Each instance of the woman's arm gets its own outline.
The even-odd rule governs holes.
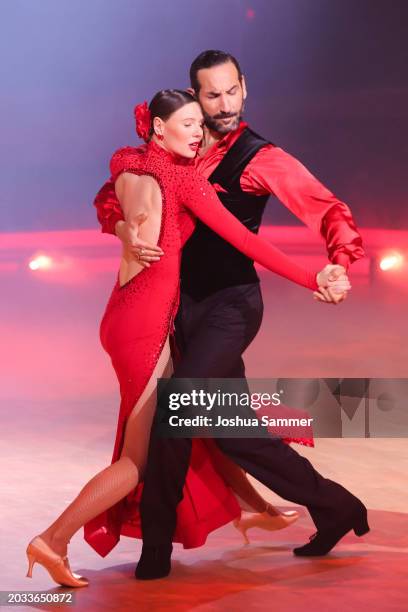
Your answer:
[[[115,188],[125,219],[116,223],[116,233],[121,240],[126,251],[137,259],[138,263],[144,267],[149,267],[152,262],[159,261],[164,252],[157,244],[161,223],[161,212],[162,206],[160,189],[156,182],[151,176],[135,174],[128,172],[122,172],[115,181]]]
[[[114,152],[110,160],[109,165],[111,176],[110,180],[106,182],[97,194],[93,203],[97,212],[97,218],[101,225],[102,233],[109,233],[116,235],[123,241],[121,236],[118,230],[126,227],[123,208],[118,199],[115,184],[116,178],[127,168],[137,166],[141,155],[146,147],[142,146],[137,148],[128,146],[121,148]]]
[[[142,266],[149,267],[151,262],[158,261],[163,253],[159,247],[139,237],[140,222],[147,217],[137,217],[143,211],[137,209],[137,193],[134,193],[138,175],[134,175],[126,171],[126,169],[140,166],[140,156],[145,147],[137,147],[125,147],[118,150],[114,153],[110,161],[111,178],[103,186],[95,197],[94,204],[101,227],[103,233],[110,233],[116,235],[121,241],[125,249],[135,257]],[[117,191],[121,193],[122,203],[118,198]],[[127,218],[125,220],[124,207],[127,211]]]
[[[124,215],[124,220],[131,225],[141,225],[140,219],[146,219],[151,207],[151,200],[149,197],[149,186],[145,181],[149,181],[150,177],[144,177],[130,173],[123,172],[117,179],[115,183],[115,190],[122,210]]]

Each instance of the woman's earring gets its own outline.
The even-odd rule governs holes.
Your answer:
[[[157,138],[160,140],[163,140],[164,138],[165,137],[161,134],[157,134]]]

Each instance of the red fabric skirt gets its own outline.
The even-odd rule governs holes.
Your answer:
[[[119,381],[121,398],[112,463],[120,458],[127,420],[152,375],[172,325],[178,302],[178,273],[174,269],[175,262],[170,259],[164,265],[145,269],[122,287],[116,283],[102,320],[100,330],[102,345],[110,356]],[[174,541],[182,543],[187,548],[203,545],[209,533],[234,519],[240,515],[240,508],[231,490],[216,471],[209,451],[202,440],[196,439],[193,443],[191,460],[184,488],[184,496],[177,509],[178,520]],[[126,498],[88,522],[84,527],[84,539],[102,556],[106,556],[118,542],[121,535],[141,538],[139,507],[143,484],[142,482]],[[160,297],[156,290],[160,287]],[[176,283],[170,282],[175,277]]]

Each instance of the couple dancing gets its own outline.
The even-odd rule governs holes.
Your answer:
[[[121,534],[143,538],[143,549],[135,574],[140,580],[166,576],[171,570],[172,541],[190,547],[202,545],[210,532],[232,520],[244,534],[254,524],[270,530],[285,527],[297,518],[297,513],[280,513],[265,502],[248,481],[247,472],[285,499],[306,506],[318,531],[309,542],[293,551],[300,556],[326,555],[350,529],[360,536],[368,531],[367,512],[360,500],[338,484],[317,474],[310,462],[277,437],[205,440],[163,438],[157,435],[156,385],[158,377],[199,378],[215,377],[246,378],[242,354],[261,327],[262,300],[253,260],[313,292],[315,300],[335,304],[344,300],[350,287],[346,274],[347,265],[363,255],[360,238],[348,207],[339,201],[294,158],[254,133],[241,119],[246,95],[245,80],[237,60],[228,53],[210,50],[199,55],[190,68],[192,91],[160,90],[149,103],[135,108],[137,131],[147,144],[119,149],[111,158],[111,179],[100,189],[95,202],[103,231],[117,234],[124,244],[118,276],[101,323],[101,342],[110,356],[120,384],[121,401],[112,464],[92,478],[59,517],[28,544],[29,577],[36,562],[42,564],[57,583],[74,587],[87,586],[88,580],[71,571],[67,555],[69,539],[84,525],[86,541],[103,557],[117,544]],[[257,234],[266,202],[272,192],[282,200],[298,217],[325,237],[331,263],[318,273],[302,268]],[[250,519],[240,519],[241,505],[256,513]]]

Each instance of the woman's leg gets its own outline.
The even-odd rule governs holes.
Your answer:
[[[85,523],[114,505],[129,494],[136,486],[143,476],[146,459],[151,426],[156,404],[156,394],[157,378],[171,376],[171,362],[168,338],[149,381],[142,394],[127,420],[122,451],[120,459],[97,474],[86,484],[75,499],[63,512],[40,536],[57,554],[64,556],[67,551],[67,545],[71,538]]]
[[[212,455],[215,459],[216,468],[227,484],[231,487],[234,492],[244,503],[246,507],[244,509],[252,512],[256,512],[260,513],[267,512],[272,515],[280,515],[279,511],[266,501],[256,490],[250,482],[244,470],[223,453],[222,453],[212,439],[206,439],[205,441],[210,450]]]

